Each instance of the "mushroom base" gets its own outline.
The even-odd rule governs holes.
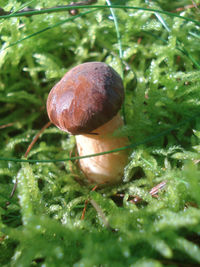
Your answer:
[[[125,167],[128,161],[128,154],[127,150],[123,150],[115,153],[106,154],[98,156],[83,159],[79,160],[79,164],[81,169],[90,182],[101,184],[113,184],[118,182],[122,179]],[[99,153],[119,148],[128,145],[128,138],[124,137],[119,138],[111,136],[112,133],[121,126],[123,125],[123,121],[119,114],[111,120],[102,126],[93,131],[91,134],[81,135],[76,136],[77,148],[79,155],[82,156]]]

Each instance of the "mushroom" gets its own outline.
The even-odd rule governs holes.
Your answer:
[[[112,136],[114,131],[123,125],[123,121],[119,114],[120,109],[124,99],[124,90],[122,80],[115,70],[106,64],[101,62],[89,62],[78,65],[67,72],[64,76],[52,89],[49,94],[47,101],[47,112],[51,122],[57,126],[58,128],[75,136],[78,154],[82,156],[104,152],[128,145],[128,138],[124,137],[116,137]],[[127,151],[123,151],[86,158],[79,160],[79,166],[89,181],[98,184],[111,184],[119,182],[123,176],[124,168],[128,160],[128,156]]]

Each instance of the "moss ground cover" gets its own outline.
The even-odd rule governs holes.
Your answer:
[[[200,171],[199,167],[200,155],[200,45],[200,9],[199,2],[186,0],[176,1],[147,1],[137,0],[106,1],[100,0],[91,7],[79,7],[79,13],[73,16],[67,11],[39,14],[28,16],[14,14],[0,19],[0,104],[0,266],[110,266],[198,266],[200,262],[200,209]],[[92,192],[93,185],[85,185],[81,180],[81,174],[74,160],[58,161],[75,155],[75,146],[74,137],[60,131],[52,126],[45,130],[28,155],[28,160],[24,158],[25,151],[34,137],[48,121],[45,104],[50,89],[67,71],[74,66],[87,61],[103,61],[110,65],[122,76],[126,90],[126,97],[122,111],[126,124],[115,135],[128,136],[131,144],[129,162],[125,169],[122,183],[113,187],[99,188]],[[66,5],[66,1],[49,0],[35,1],[0,0],[0,7],[7,11],[16,12],[26,7],[37,9]],[[149,193],[152,188],[164,182],[166,186],[153,196]],[[86,199],[88,203],[84,220],[80,220]],[[9,197],[17,180],[17,187],[12,198]]]

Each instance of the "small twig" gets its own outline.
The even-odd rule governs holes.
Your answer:
[[[39,131],[30,144],[27,149],[24,156],[27,158],[28,155],[30,151],[38,139],[40,135],[44,132],[44,130],[50,126],[51,124],[50,120],[48,123],[44,125],[40,131]],[[12,197],[13,197],[17,187],[18,181],[17,177],[14,184],[14,185],[9,198],[12,199]],[[11,204],[10,203],[9,201],[7,202],[6,203],[6,207]]]
[[[159,196],[157,195],[159,191],[163,189],[166,185],[167,181],[164,181],[160,183],[154,187],[149,191],[149,195],[150,193],[152,197],[156,198]],[[138,196],[129,195],[131,196],[129,196],[131,199],[129,201],[136,204],[137,203],[141,202],[142,200],[142,198]],[[118,197],[123,198],[125,195],[123,193],[119,193],[115,195]]]
[[[149,192],[150,193],[152,197],[156,198],[159,196],[157,195],[159,191],[163,189],[166,185],[167,181],[164,181],[160,183],[151,189]],[[132,201],[133,203],[137,203],[143,200],[139,197],[137,195]]]
[[[11,198],[13,197],[17,187],[18,181],[18,179],[16,178],[13,188],[10,194],[9,199],[13,199]],[[10,205],[10,201],[7,201],[6,203],[6,207]]]
[[[158,195],[156,194],[160,191],[158,190],[162,190],[165,186],[167,182],[168,181],[164,181],[160,183],[156,186],[151,189],[149,193],[153,196]]]
[[[198,3],[198,4],[194,2],[194,0],[191,0],[191,1],[193,4],[195,8],[199,10],[198,7],[199,4],[200,6],[200,3]]]
[[[165,187],[166,183],[166,181],[164,181],[160,183],[151,189],[149,193],[150,193],[152,197],[156,198],[158,197],[157,193],[158,195],[159,190],[161,190]],[[133,203],[137,203],[143,200],[141,199],[143,198],[141,198],[137,196],[135,197],[134,197],[132,201]]]
[[[84,220],[87,206],[88,204],[88,200],[85,200],[84,206],[81,217],[81,220]]]
[[[103,211],[99,205],[92,199],[91,198],[90,202],[97,212],[98,214],[101,218],[103,222],[106,227],[111,229],[111,227]]]
[[[45,129],[49,127],[51,124],[50,120],[48,123],[44,125],[40,131],[39,131],[30,144],[27,149],[24,156],[25,156],[26,159],[30,151],[38,139],[41,134],[43,133]]]
[[[85,200],[84,208],[82,212],[81,220],[84,220],[85,216],[86,209],[88,204],[89,200]],[[91,191],[95,191],[96,190],[98,186],[97,185],[93,187]]]
[[[14,14],[18,14],[26,16],[29,16],[38,15],[37,13],[27,14],[25,13],[30,12],[38,12],[45,11],[45,13],[58,12],[64,11],[65,10],[60,10],[60,8],[69,8],[71,7],[72,9],[68,10],[71,15],[76,15],[78,12],[78,10],[73,8],[74,6],[89,5],[96,3],[97,3],[97,0],[86,0],[84,1],[76,2],[72,2],[68,5],[55,6],[50,8],[43,8],[39,9],[29,8],[25,8],[20,11],[15,12]],[[0,16],[9,15],[10,15],[14,12],[10,11],[6,11],[2,8],[0,8]],[[58,9],[57,12],[55,9]],[[54,10],[52,11],[53,8]]]
[[[198,7],[200,4],[199,2],[198,4],[193,2],[193,4],[187,5],[186,6],[177,8],[174,12],[181,12],[181,11],[193,8],[197,8],[195,9],[199,10]]]
[[[14,123],[3,124],[5,125],[0,125],[0,129],[2,129],[13,126],[15,123],[13,122]]]
[[[194,164],[198,164],[200,161],[200,159],[196,159],[198,160],[194,160]]]

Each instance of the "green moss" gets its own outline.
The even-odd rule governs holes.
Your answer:
[[[199,192],[200,178],[199,162],[200,156],[200,123],[199,116],[200,100],[199,24],[194,22],[199,16],[199,7],[189,8],[182,11],[180,15],[189,18],[185,20],[158,11],[172,11],[188,5],[188,1],[142,1],[114,1],[120,5],[136,6],[141,9],[113,9],[117,23],[114,22],[109,9],[79,9],[79,15],[74,17],[67,12],[44,14],[27,17],[16,17],[1,19],[0,82],[0,125],[6,125],[0,129],[0,266],[7,266],[133,266],[180,266],[184,264],[197,266],[200,262],[199,234],[200,230],[200,196]],[[128,136],[133,146],[130,150],[129,162],[125,169],[123,180],[121,184],[91,191],[93,186],[83,184],[80,172],[73,161],[36,163],[5,161],[1,158],[23,158],[25,151],[36,134],[48,121],[45,108],[47,95],[51,87],[72,67],[86,61],[102,61],[108,63],[120,73],[126,87],[126,97],[123,112],[127,124],[114,135]],[[75,154],[75,139],[51,126],[41,136],[29,154],[29,159],[42,160],[64,159]],[[42,8],[65,4],[65,1],[20,1],[0,1],[0,6],[6,10],[18,10],[23,5],[28,5],[33,8]],[[149,194],[150,190],[164,180],[167,184],[154,198]],[[88,202],[84,220],[80,220],[86,199],[93,200]],[[16,179],[18,183],[14,196],[9,198]],[[141,8],[156,8],[158,12],[148,12]],[[140,201],[134,202],[136,195]],[[106,2],[98,1],[99,5]]]

